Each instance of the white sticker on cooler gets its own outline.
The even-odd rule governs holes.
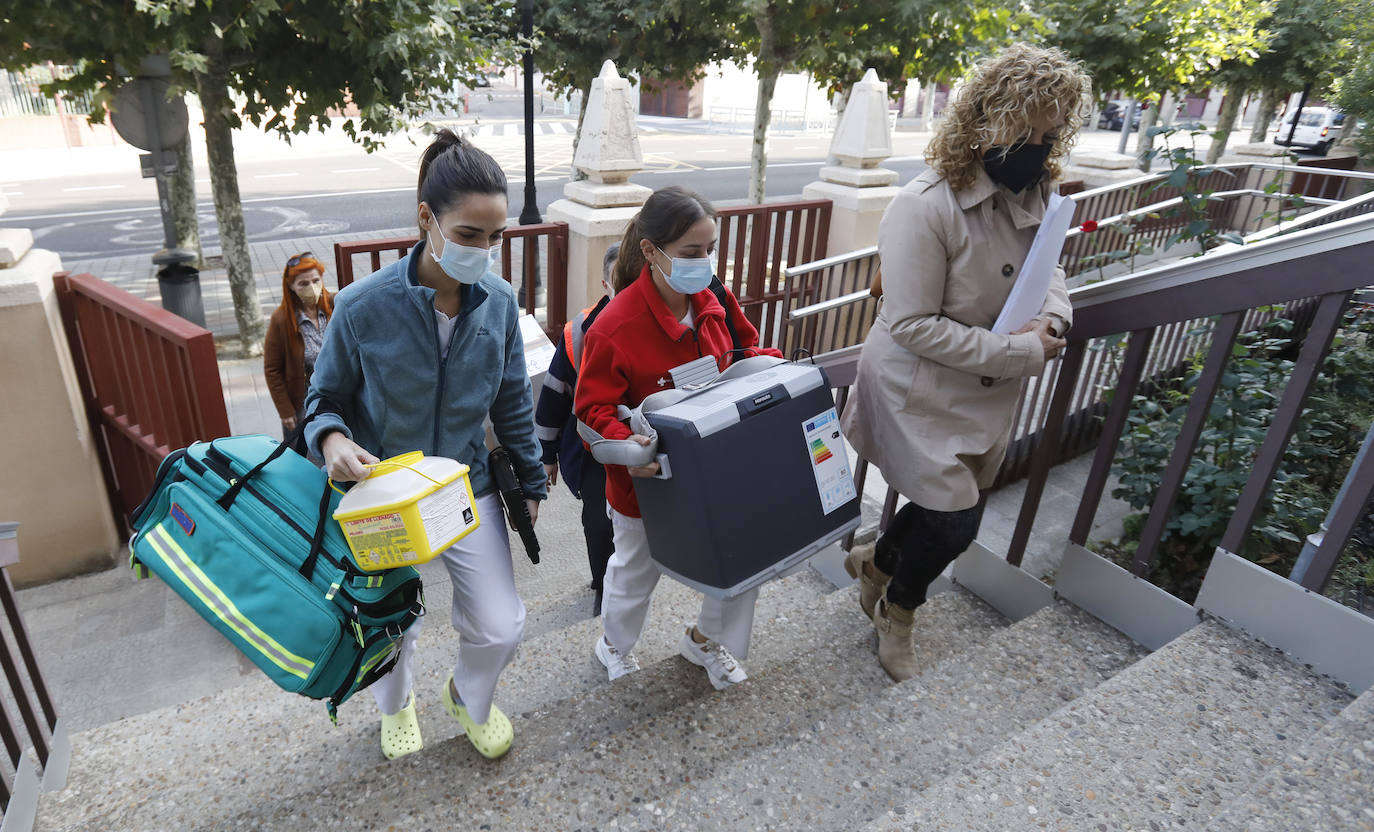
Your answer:
[[[430,550],[437,553],[474,523],[464,479],[460,478],[417,501],[417,508],[427,533]]]
[[[856,498],[857,494],[849,464],[836,409],[833,407],[802,423],[804,435],[824,514],[828,515]]]

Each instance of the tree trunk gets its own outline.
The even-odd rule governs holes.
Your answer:
[[[776,63],[768,61],[760,73],[755,115],[748,198],[750,203],[763,203],[766,192],[766,174],[769,125],[771,121],[771,103],[780,72]]]
[[[1178,106],[1177,98],[1172,91],[1165,94],[1160,110],[1161,122],[1161,126],[1168,128],[1172,128],[1175,124]]]
[[[246,233],[238,184],[229,116],[234,110],[228,91],[227,78],[220,56],[211,54],[211,71],[197,77],[198,91],[203,108],[208,160],[222,252],[228,277],[240,337],[245,354],[252,356],[261,355],[265,327],[256,290],[256,283],[246,241]]]
[[[1282,93],[1276,89],[1265,89],[1262,93],[1260,104],[1254,120],[1249,138],[1250,143],[1261,142],[1266,140],[1270,123],[1277,107],[1282,98]]]
[[[1150,132],[1157,122],[1159,114],[1158,104],[1152,104],[1141,116],[1136,147],[1137,165],[1140,170],[1149,173],[1153,161],[1149,154],[1154,144],[1154,137]]]
[[[935,81],[930,81],[925,88],[925,97],[921,106],[922,110],[921,121],[919,129],[924,132],[933,130],[934,112],[935,108],[934,103],[937,89],[937,85]]]
[[[581,137],[581,132],[586,115],[591,86],[591,80],[581,91],[578,120],[572,148],[572,160],[576,159],[577,150]],[[580,181],[590,178],[573,163],[571,172],[570,181]]]
[[[1217,129],[1213,135],[1213,140],[1206,157],[1207,164],[1215,164],[1222,157],[1231,134],[1236,126],[1241,104],[1247,93],[1243,87],[1234,85],[1227,89],[1225,98],[1219,112]]]
[[[1352,115],[1347,115],[1335,143],[1337,145],[1352,143],[1358,126],[1358,119]]]
[[[199,267],[203,259],[198,226],[198,215],[195,190],[195,176],[189,130],[176,148],[178,170],[171,182],[171,206],[177,241],[177,247],[195,252],[196,257],[195,265]]]

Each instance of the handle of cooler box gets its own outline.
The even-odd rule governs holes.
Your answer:
[[[620,404],[616,413],[619,419],[628,420],[630,429],[633,433],[645,436],[651,440],[648,445],[642,445],[630,439],[618,440],[607,439],[579,419],[577,425],[578,434],[588,445],[594,459],[603,464],[622,465],[632,467],[642,467],[654,461],[657,454],[658,438],[657,433],[649,424],[641,408],[632,410]]]
[[[789,362],[781,357],[765,355],[757,355],[741,359],[734,362],[711,383],[715,384],[735,378],[739,378],[763,371],[775,366]]]

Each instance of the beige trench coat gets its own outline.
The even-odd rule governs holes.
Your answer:
[[[1040,374],[1044,367],[1043,350],[1036,334],[1002,335],[991,332],[1042,219],[1051,188],[1047,182],[1016,195],[992,182],[981,169],[973,185],[956,193],[931,169],[905,186],[886,210],[878,233],[885,298],[862,351],[857,380],[842,420],[845,435],[863,458],[878,466],[887,482],[913,502],[935,511],[959,511],[976,506],[980,490],[991,486],[1008,445],[1021,378]],[[1042,312],[1061,336],[1071,323],[1071,308],[1061,269],[1056,274]]]

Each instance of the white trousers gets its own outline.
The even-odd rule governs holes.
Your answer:
[[[459,652],[453,671],[454,684],[473,721],[479,724],[486,723],[499,675],[513,658],[522,637],[526,611],[515,586],[508,532],[499,496],[492,494],[477,498],[476,506],[481,525],[440,555],[449,573],[453,592],[452,625],[459,635]],[[394,714],[406,706],[413,685],[415,644],[424,620],[423,616],[406,632],[395,667],[370,687],[378,707],[385,714]]]
[[[626,516],[608,507],[613,526],[615,550],[609,562],[604,581],[602,609],[604,630],[607,640],[622,654],[631,652],[644,630],[652,594],[662,573],[651,557],[643,520]],[[708,638],[722,644],[741,660],[747,657],[758,590],[754,589],[728,600],[705,597],[697,621],[697,629]]]

